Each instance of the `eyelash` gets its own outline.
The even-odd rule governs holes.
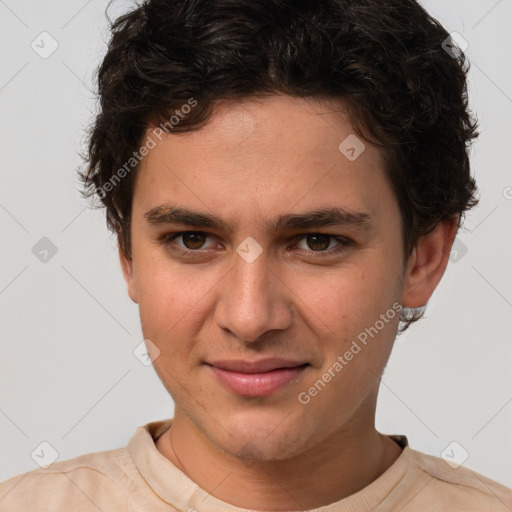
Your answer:
[[[339,243],[339,244],[336,248],[319,251],[307,251],[303,249],[297,249],[300,251],[304,251],[314,258],[319,258],[333,255],[341,252],[347,249],[351,242],[349,239],[325,233],[318,233],[313,232],[302,235],[299,235],[294,238],[298,241],[304,239],[308,236],[319,235],[327,237]],[[209,237],[214,236],[201,231],[182,231],[180,232],[168,233],[159,238],[159,243],[173,252],[176,252],[183,256],[196,255],[200,254],[203,249],[192,250],[188,249],[184,249],[175,245],[171,247],[171,243],[177,238],[186,234],[199,234]]]

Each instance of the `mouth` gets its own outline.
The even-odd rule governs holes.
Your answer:
[[[299,379],[310,363],[273,358],[256,361],[232,360],[214,361],[206,364],[220,383],[234,394],[247,397],[265,397],[274,393],[288,384]]]

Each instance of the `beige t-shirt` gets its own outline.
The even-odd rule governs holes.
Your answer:
[[[157,450],[155,440],[170,427],[172,419],[148,423],[138,428],[125,448],[87,454],[68,460],[55,462],[46,468],[37,469],[14,477],[0,484],[0,512],[132,512],[139,511],[224,512],[247,511],[218,500],[199,487]],[[512,512],[512,490],[464,467],[453,469],[444,460],[410,449],[405,436],[390,436],[403,447],[402,453],[391,467],[375,481],[360,491],[335,503],[319,508],[314,512],[358,512],[369,511],[388,512],[437,511],[462,512],[481,511]]]

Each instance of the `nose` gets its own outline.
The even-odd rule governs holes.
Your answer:
[[[247,343],[257,342],[266,332],[274,330],[286,330],[292,323],[292,311],[289,290],[271,267],[265,251],[256,259],[251,262],[247,262],[237,254],[233,254],[233,266],[224,279],[218,292],[219,296],[214,318],[219,328],[234,335],[240,341]]]

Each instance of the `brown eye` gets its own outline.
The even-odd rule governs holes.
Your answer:
[[[198,256],[207,252],[211,253],[211,250],[215,248],[219,249],[219,246],[215,247],[215,243],[213,237],[207,233],[196,231],[184,231],[180,232],[168,233],[160,237],[159,243],[164,246],[167,251],[180,256]],[[210,239],[210,245],[208,245],[208,239]]]
[[[331,241],[331,236],[322,234],[312,234],[306,236],[306,241],[308,248],[314,251],[323,251],[328,249]]]
[[[188,249],[193,250],[197,250],[201,248],[204,244],[208,235],[204,235],[206,234],[195,232],[186,232],[181,235],[183,242],[184,246]]]

